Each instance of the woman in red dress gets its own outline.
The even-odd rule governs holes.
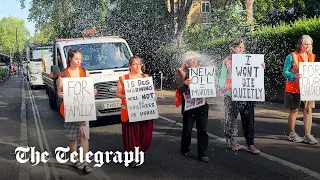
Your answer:
[[[152,140],[153,120],[149,120],[136,122],[129,122],[129,120],[126,102],[126,98],[124,86],[124,80],[131,79],[148,77],[149,76],[142,73],[141,74],[142,60],[138,57],[135,56],[130,58],[129,63],[129,73],[119,78],[119,81],[117,87],[116,96],[122,100],[121,112],[122,130],[123,143],[125,151],[129,151],[133,152],[135,151],[135,147],[139,147],[139,151],[144,152],[148,150],[151,144]],[[136,167],[140,164],[134,161],[129,165],[132,167]]]

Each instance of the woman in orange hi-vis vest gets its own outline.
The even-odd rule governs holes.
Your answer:
[[[311,144],[316,144],[320,142],[315,139],[313,135],[311,135],[312,117],[312,108],[315,108],[315,101],[311,101],[301,102],[299,82],[299,79],[302,78],[302,74],[299,73],[299,66],[300,62],[315,62],[315,56],[312,52],[312,45],[313,41],[311,37],[307,35],[303,35],[299,40],[297,46],[298,50],[291,53],[287,56],[284,65],[284,72],[283,70],[284,75],[287,80],[285,88],[285,97],[284,95],[285,106],[291,110],[288,117],[288,124],[290,132],[289,136],[289,140],[295,142],[300,143],[298,142],[303,142]],[[299,107],[303,108],[303,117],[305,133],[304,138],[301,138],[295,131],[295,122]]]
[[[127,108],[126,97],[124,85],[124,80],[147,77],[148,75],[141,73],[142,61],[138,56],[132,56],[129,61],[129,67],[130,73],[119,78],[119,82],[118,83],[116,92],[116,96],[122,100],[121,106],[121,110],[122,132],[123,144],[125,151],[129,151],[133,152],[135,151],[135,147],[139,147],[139,150],[144,152],[148,150],[151,145],[152,139],[153,124],[153,120],[149,120],[136,122],[129,122],[129,118]],[[136,167],[140,164],[134,161],[130,163],[130,167]]]
[[[83,149],[83,157],[89,150],[89,141],[88,143],[89,135],[89,121],[84,121],[82,122],[65,122],[64,126],[67,139],[69,140],[70,153],[77,151],[77,141],[80,140],[80,144]],[[63,71],[59,73],[58,78],[58,94],[60,98],[63,98],[64,93],[63,92],[63,78],[80,77],[88,77],[90,76],[89,72],[85,69],[81,67],[82,56],[81,52],[77,50],[73,50],[68,48],[67,67]],[[92,172],[92,169],[86,161],[82,163],[78,160],[73,165],[78,169],[83,170],[85,174]],[[60,109],[61,114],[64,116],[64,105],[62,102]],[[95,96],[97,92],[95,88],[94,92]],[[78,159],[76,156],[75,159]]]

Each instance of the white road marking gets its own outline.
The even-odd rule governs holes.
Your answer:
[[[32,106],[34,102],[34,105],[37,117],[39,119],[35,118],[35,121],[39,121],[40,127],[45,144],[47,150],[51,157],[52,154],[50,150],[49,146],[44,130],[41,119],[39,113],[38,109],[35,102],[36,102],[34,98],[36,96],[31,95],[30,98],[33,103],[32,102]],[[107,180],[111,180],[111,178],[101,169],[103,168],[94,168],[94,172],[92,172],[93,174],[94,179],[100,179]],[[57,180],[59,179],[58,173],[54,163],[51,163],[52,170],[55,178]],[[28,84],[29,94],[31,91]],[[43,98],[43,96],[38,96],[41,97]],[[37,91],[40,92],[41,94],[41,91]],[[45,98],[47,98],[46,96]],[[78,145],[80,145],[79,143]],[[37,129],[38,131],[38,128]],[[39,137],[39,134],[38,135]]]
[[[25,80],[23,77],[21,91],[22,95],[21,106],[21,126],[20,133],[19,146],[26,147],[28,146],[28,140],[27,127],[26,116],[26,112],[25,93]],[[18,164],[19,170],[19,180],[29,180],[30,178],[30,173],[28,167],[30,166],[24,167],[23,165],[22,167],[20,163]],[[29,161],[25,164],[29,165]],[[15,154],[14,152],[13,154]]]
[[[33,113],[36,126],[37,133],[41,152],[44,152],[43,143],[45,147],[50,156],[52,156],[53,155],[50,150],[50,149],[42,123],[37,106],[34,98],[31,92],[31,90],[28,82],[27,85],[31,102],[32,106]],[[51,166],[52,171],[54,176],[54,179],[59,179],[57,170],[54,163],[49,162]],[[50,180],[50,174],[47,163],[44,163],[46,179]]]
[[[261,151],[260,156],[261,156],[269,160],[277,162],[283,165],[293,169],[296,170],[300,171],[304,173],[317,179],[320,179],[320,174],[307,168],[301,166],[287,161],[276,157],[262,152]],[[208,136],[217,140],[221,142],[226,143],[225,138],[220,137],[207,132]],[[183,126],[183,124],[179,123],[177,123],[173,120],[162,116],[158,116],[162,119],[169,122],[174,123],[180,126]],[[246,147],[242,145],[241,147],[242,149],[246,149]],[[194,127],[192,130],[197,131]]]

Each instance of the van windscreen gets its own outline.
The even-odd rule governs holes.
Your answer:
[[[64,52],[67,56],[68,49],[70,48],[75,49],[81,52],[82,54],[82,67],[83,67],[89,70],[105,69],[124,68],[128,67],[129,57],[130,59],[130,53],[126,44],[125,43],[117,42],[108,42],[104,43],[100,43],[84,44],[71,45],[64,47]]]

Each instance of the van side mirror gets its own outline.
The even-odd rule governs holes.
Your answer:
[[[58,73],[60,72],[60,68],[56,65],[52,65],[51,67],[51,71],[50,76],[51,78],[56,79],[58,78]]]

